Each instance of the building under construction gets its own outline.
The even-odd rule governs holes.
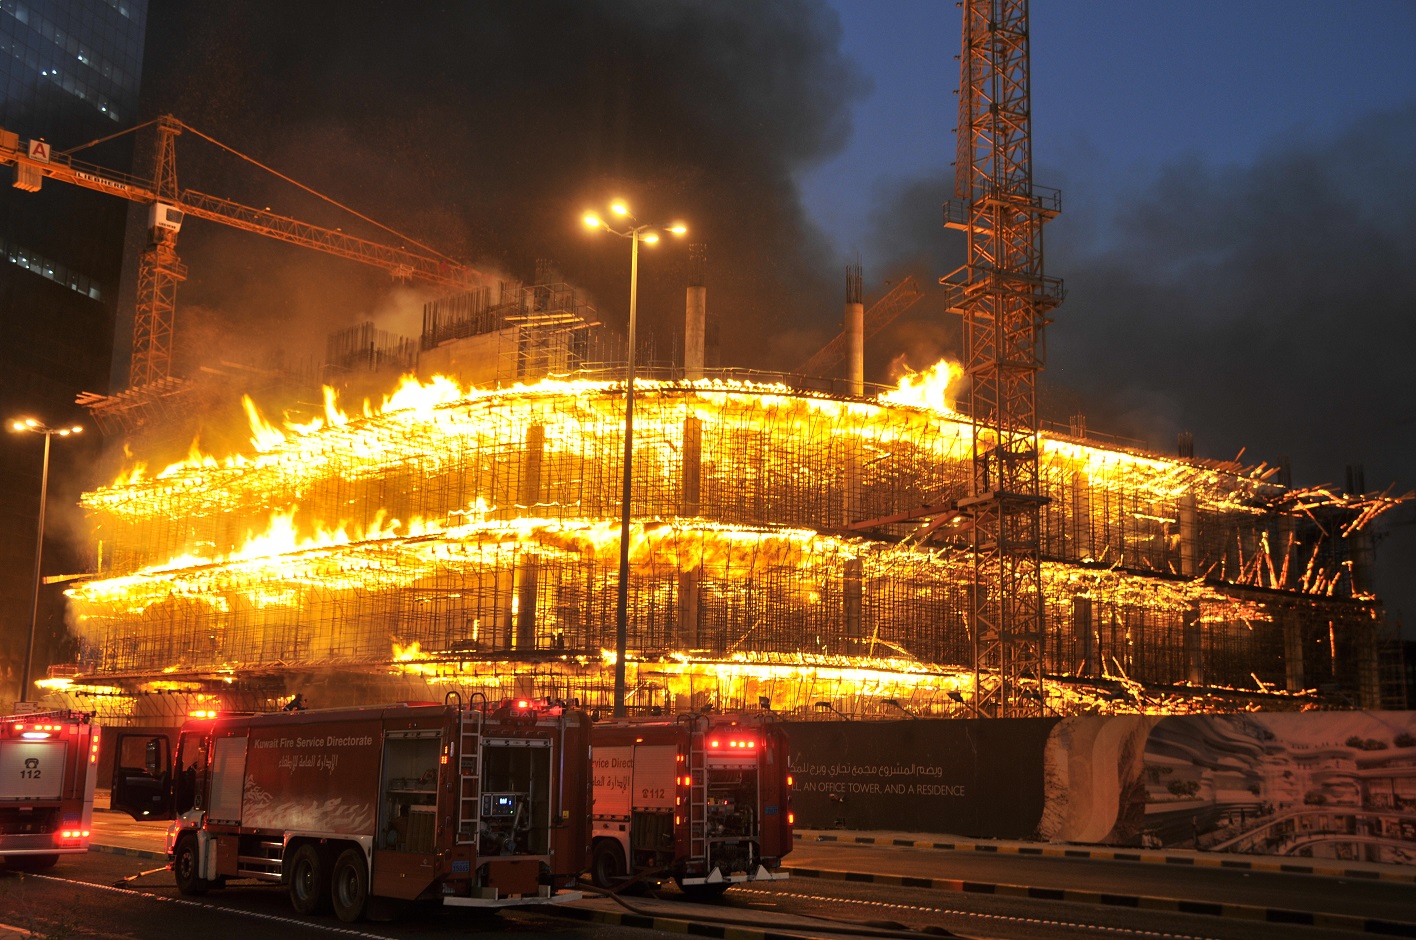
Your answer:
[[[592,708],[611,706],[625,398],[623,379],[587,376],[470,387],[444,377],[408,380],[379,407],[349,416],[332,395],[321,418],[274,428],[252,407],[253,451],[223,459],[196,456],[156,474],[137,470],[83,498],[97,547],[97,574],[68,592],[79,661],[48,686],[114,719],[149,720],[218,698],[226,705],[268,706],[298,691],[324,705],[373,695],[436,698],[446,689],[575,699]],[[969,487],[972,424],[945,402],[946,369],[879,395],[839,395],[711,377],[643,380],[636,386],[627,665],[630,710],[755,707],[764,701],[779,712],[965,714],[995,676],[975,668],[969,531],[958,519],[919,519],[919,511]],[[1352,704],[1379,708],[1378,650],[1383,612],[1364,580],[1371,524],[1395,499],[1281,486],[1276,469],[1172,458],[1099,443],[1077,433],[1040,436],[1044,679],[1030,688],[1049,713],[1312,704],[1315,689],[1342,690]],[[451,342],[516,342],[519,318],[495,317]]]

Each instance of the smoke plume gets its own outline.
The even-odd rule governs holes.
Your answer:
[[[628,308],[629,245],[613,236],[592,234],[579,221],[583,211],[622,196],[647,223],[683,219],[709,250],[709,310],[720,325],[723,363],[772,368],[829,337],[840,310],[837,261],[800,206],[792,175],[839,150],[850,134],[850,105],[867,87],[859,72],[839,51],[839,23],[833,11],[812,0],[729,3],[559,0],[358,5],[322,0],[296,3],[154,0],[144,82],[150,116],[165,112],[436,250],[497,276],[530,280],[537,259],[546,258],[593,297],[603,322],[623,328]],[[383,305],[384,274],[209,223],[193,223],[182,234],[181,254],[193,272],[178,301],[206,308],[234,344],[307,346],[327,331],[365,320]],[[398,245],[399,239],[335,211],[190,134],[177,142],[181,185]],[[688,261],[685,243],[663,243],[640,257],[640,331],[661,350],[673,348],[681,329]]]

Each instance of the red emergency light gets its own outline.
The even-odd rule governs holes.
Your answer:
[[[710,738],[709,743],[710,749],[720,749],[724,747],[731,749],[755,749],[757,743],[755,739],[747,737],[739,738],[735,737],[726,739]]]
[[[77,829],[63,829],[55,832],[55,842],[59,845],[81,845],[89,839],[90,835],[90,830]]]

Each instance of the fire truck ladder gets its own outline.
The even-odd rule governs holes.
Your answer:
[[[707,794],[706,739],[707,731],[694,730],[690,733],[688,763],[689,785],[689,805],[688,810],[690,858],[707,858]]]
[[[457,845],[473,844],[477,842],[480,819],[480,781],[479,758],[484,712],[479,709],[469,708],[458,711],[458,805],[456,839]]]

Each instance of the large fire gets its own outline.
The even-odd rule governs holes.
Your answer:
[[[345,665],[423,670],[441,682],[504,683],[519,670],[604,705],[602,649],[612,645],[623,423],[623,382],[557,379],[499,389],[467,389],[442,376],[421,382],[408,376],[382,401],[347,412],[330,389],[321,415],[273,423],[247,398],[251,451],[219,457],[198,452],[151,475],[138,463],[84,499],[99,548],[99,576],[68,591],[84,670],[93,677]],[[967,491],[972,440],[968,419],[951,409],[948,388],[959,367],[941,363],[869,403],[744,382],[637,382],[631,574],[631,654],[641,702],[746,701],[759,694],[789,709],[886,697],[945,712],[971,697],[970,558],[966,542],[913,543],[909,521],[883,525],[865,537],[847,532],[852,520],[889,518]],[[1206,686],[1299,690],[1270,650],[1283,648],[1284,606],[1240,587],[1348,601],[1324,609],[1323,620],[1370,625],[1361,587],[1309,522],[1334,511],[1351,538],[1398,500],[1283,489],[1266,469],[1173,460],[1063,437],[1042,436],[1040,453],[1048,670],[1054,674],[1134,686],[1196,684],[1194,644],[1208,650],[1201,681]],[[1068,686],[1048,687],[1058,709],[1088,707]]]

